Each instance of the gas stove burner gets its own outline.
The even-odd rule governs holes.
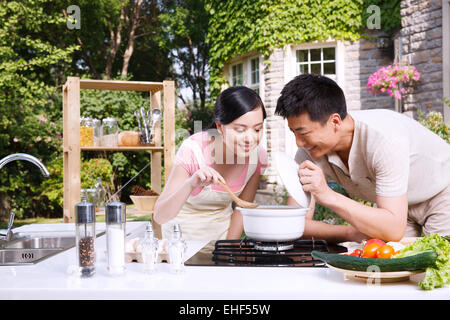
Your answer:
[[[255,250],[266,251],[271,251],[275,252],[284,251],[290,250],[294,248],[294,243],[292,242],[273,242],[255,241],[250,239],[249,242],[253,244]]]

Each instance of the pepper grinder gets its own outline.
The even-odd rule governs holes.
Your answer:
[[[175,224],[173,230],[172,238],[169,244],[169,254],[171,266],[174,273],[180,273],[184,271],[184,256],[186,249],[186,243],[182,236],[181,229],[179,224]]]
[[[150,274],[155,272],[156,270],[158,255],[159,240],[154,237],[154,232],[151,223],[148,223],[145,231],[144,238],[141,243],[142,255],[144,266],[144,272]]]
[[[95,262],[96,258],[95,251],[95,239],[96,235],[95,228],[95,208],[94,204],[86,201],[86,194],[81,202],[75,205],[76,229],[76,250],[78,257],[78,265],[79,275],[82,277],[92,277],[95,273]]]
[[[107,269],[111,275],[119,275],[125,273],[125,235],[126,213],[126,207],[124,203],[116,201],[106,204],[105,208],[106,224],[107,254]]]

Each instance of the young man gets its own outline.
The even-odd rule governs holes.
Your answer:
[[[342,89],[332,80],[323,76],[304,74],[296,77],[285,86],[278,101],[275,113],[287,119],[290,130],[295,134],[298,149],[295,159],[300,164],[298,174],[304,190],[312,194],[311,208],[315,207],[315,202],[329,208],[348,222],[351,226],[336,226],[308,219],[305,228],[304,237],[322,238],[331,241],[358,241],[369,238],[377,238],[389,241],[397,241],[406,236],[417,236],[438,233],[442,235],[450,235],[450,145],[416,121],[404,115],[392,111],[379,109],[354,111],[347,113],[345,99]],[[327,184],[326,178],[331,178],[344,187],[350,196],[376,203],[375,207],[368,206],[333,191]],[[287,204],[295,204],[294,199],[289,199]],[[312,210],[307,217],[312,217]]]

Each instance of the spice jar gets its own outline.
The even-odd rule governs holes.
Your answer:
[[[141,242],[141,251],[144,267],[144,272],[150,274],[155,272],[156,270],[158,255],[159,240],[154,237],[154,232],[151,223],[148,223],[145,231],[144,238]]]
[[[126,207],[124,203],[120,202],[112,202],[106,204],[105,209],[106,222],[107,256],[107,267],[110,274],[115,275],[123,274],[125,270],[125,235],[126,213]]]
[[[101,120],[97,119],[92,119],[94,129],[93,144],[95,146],[101,146],[102,130],[102,124]]]
[[[102,141],[101,145],[107,147],[117,147],[118,145],[118,124],[116,119],[112,118],[105,118],[102,122]]]
[[[95,185],[96,194],[97,196],[95,206],[96,204],[96,208],[103,208],[105,205],[106,190],[103,186],[102,182],[101,177],[97,177],[97,182]]]
[[[94,123],[93,119],[89,118],[81,118],[80,121],[80,145],[83,146],[94,146]]]
[[[81,277],[89,277],[95,274],[95,262],[96,258],[95,251],[95,239],[96,235],[95,228],[95,208],[93,203],[87,202],[85,196],[83,201],[75,205],[76,227],[76,250],[78,257],[78,263],[79,273]]]
[[[171,241],[169,243],[169,253],[171,268],[174,273],[180,273],[184,271],[184,257],[187,246],[185,241],[182,237],[181,229],[179,224],[175,224],[173,228],[173,232]]]

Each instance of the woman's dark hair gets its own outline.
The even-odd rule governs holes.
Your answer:
[[[285,118],[292,116],[298,116],[306,112],[308,113],[312,121],[319,121],[322,125],[326,122],[331,114],[338,113],[343,120],[347,114],[347,110],[345,97],[341,88],[331,79],[325,76],[309,74],[303,74],[296,77],[292,80],[282,89],[281,94],[277,102],[275,113]]]
[[[266,117],[266,112],[262,101],[258,94],[253,90],[244,86],[236,86],[228,88],[222,92],[221,92],[216,101],[214,109],[214,119],[208,129],[216,128],[216,121],[225,125],[232,122],[246,113],[260,107],[262,108],[263,116],[264,120]]]

